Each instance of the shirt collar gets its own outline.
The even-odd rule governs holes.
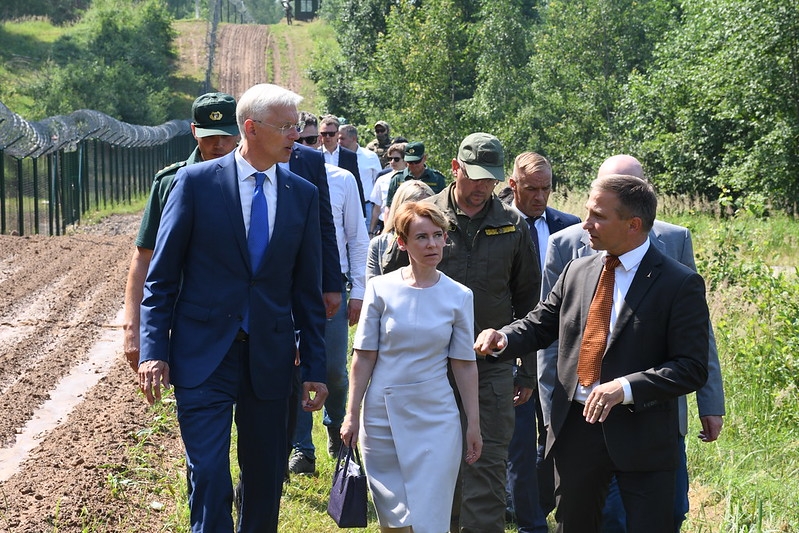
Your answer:
[[[239,181],[244,181],[257,172],[265,172],[267,179],[270,183],[276,183],[276,165],[273,165],[265,170],[260,170],[256,169],[245,159],[241,155],[237,148],[234,155],[237,169],[237,176]]]
[[[625,271],[629,271],[634,268],[637,268],[650,247],[650,241],[648,236],[644,242],[644,243],[620,256],[619,257],[621,264]],[[606,251],[603,255],[607,255]]]

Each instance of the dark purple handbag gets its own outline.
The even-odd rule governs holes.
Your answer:
[[[356,445],[351,448],[342,444],[338,456],[327,511],[340,528],[362,528],[367,526],[367,478],[363,471],[361,459]]]

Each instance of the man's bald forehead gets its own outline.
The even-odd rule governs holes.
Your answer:
[[[598,171],[597,178],[613,174],[628,175],[644,179],[643,169],[641,163],[635,158],[629,155],[619,154],[610,157],[603,162]]]

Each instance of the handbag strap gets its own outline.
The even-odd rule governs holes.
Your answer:
[[[345,464],[343,466],[346,472],[350,461],[354,460],[357,465],[362,466],[362,463],[357,444],[351,447],[347,446],[343,443],[342,443],[339,450],[335,471],[338,471],[342,466],[342,460]]]

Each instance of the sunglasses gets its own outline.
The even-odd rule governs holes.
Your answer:
[[[382,134],[386,132],[386,130],[382,128],[375,128],[375,130],[374,130],[376,134]]]
[[[297,140],[301,143],[312,145],[316,144],[318,140],[319,135],[315,135],[311,136],[301,137]]]
[[[392,156],[387,159],[389,159],[394,162],[398,162],[403,159],[402,158],[397,156]]]
[[[331,132],[320,132],[320,136],[321,135],[325,137],[333,137],[337,135],[338,133],[337,131],[333,131]]]

